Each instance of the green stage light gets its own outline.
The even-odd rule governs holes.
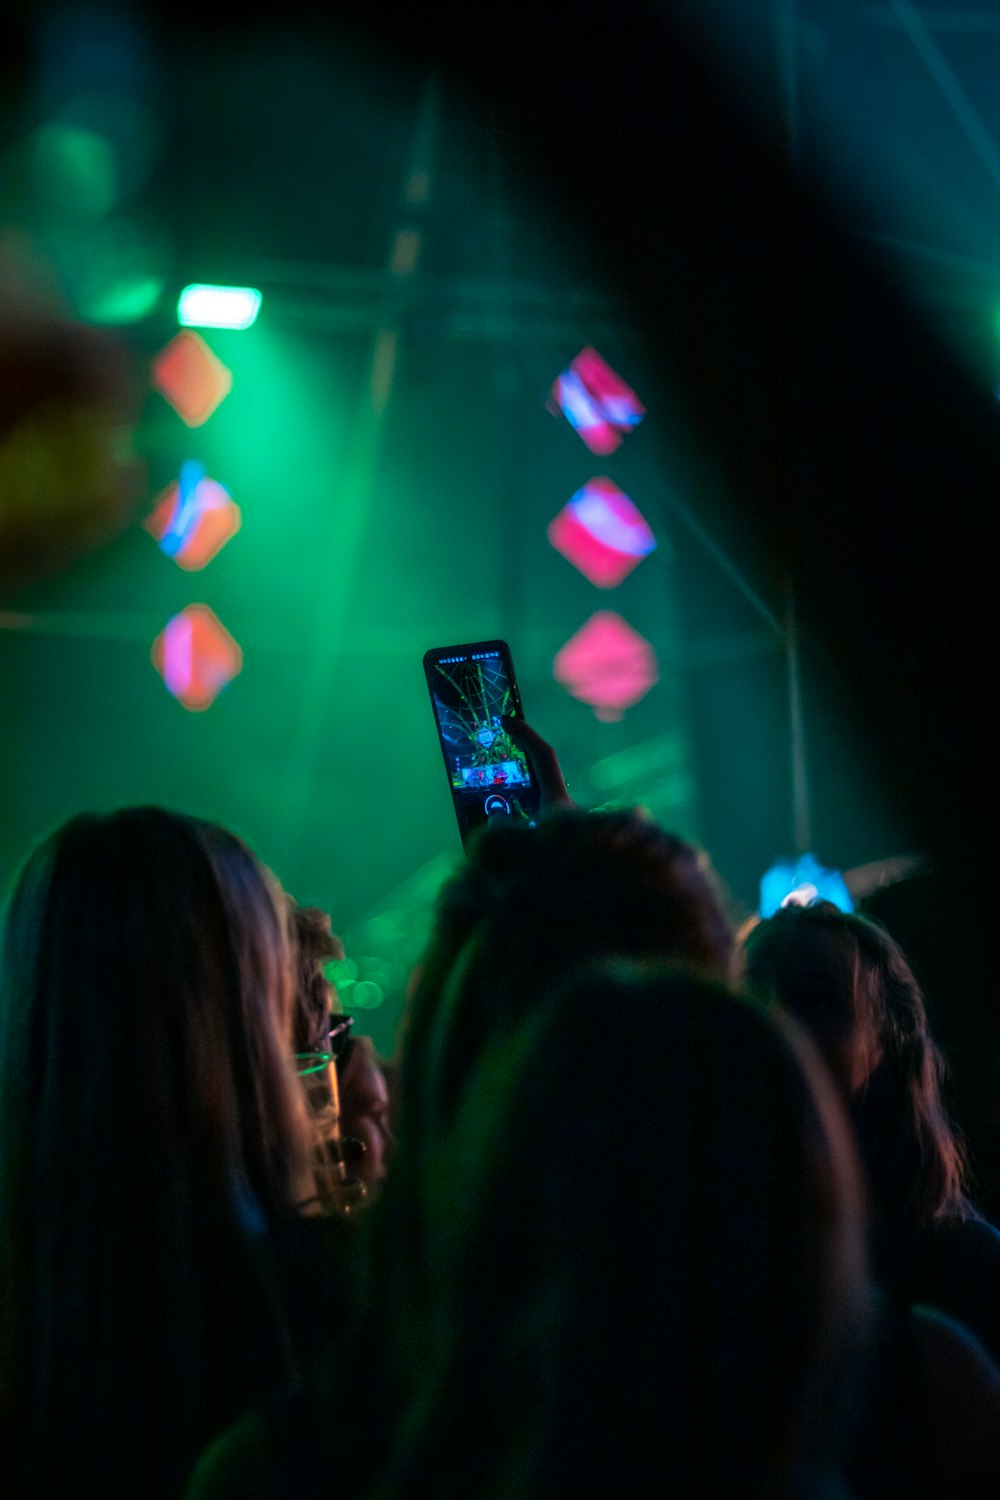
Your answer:
[[[184,326],[222,328],[241,330],[249,328],[256,320],[262,300],[262,294],[254,288],[191,284],[183,289],[178,299],[177,314],[179,323]]]
[[[127,275],[83,294],[77,301],[77,309],[86,320],[107,326],[118,326],[141,321],[153,311],[163,291],[163,281],[152,275],[137,274],[133,276]]]

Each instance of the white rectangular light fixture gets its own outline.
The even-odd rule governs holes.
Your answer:
[[[262,300],[262,294],[254,288],[198,284],[190,284],[183,289],[178,299],[177,312],[178,322],[183,326],[240,330],[249,328],[256,320]]]

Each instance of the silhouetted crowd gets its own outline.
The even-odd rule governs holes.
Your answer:
[[[591,1495],[849,1500],[1000,1495],[1000,1238],[971,1198],[965,1150],[942,1100],[943,1066],[916,978],[901,949],[876,922],[822,903],[788,906],[737,936],[705,855],[638,812],[592,812],[561,804],[539,822],[486,828],[443,888],[428,945],[412,977],[397,1057],[387,1069],[342,1010],[324,967],[344,952],[325,913],[297,906],[239,838],[216,825],[150,806],[74,817],[31,853],[8,904],[0,976],[0,1401],[4,1494],[13,1497],[139,1496],[167,1500],[550,1499]]]

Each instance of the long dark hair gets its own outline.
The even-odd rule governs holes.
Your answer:
[[[395,1428],[395,1452],[376,1495],[535,1499],[585,1493],[780,1496],[806,1475],[832,1467],[848,1420],[844,1400],[864,1360],[868,1309],[860,1180],[844,1112],[821,1069],[807,1069],[800,1046],[762,1014],[692,974],[611,963],[577,975],[484,1051],[444,1145],[421,1171],[421,1272],[410,1280],[412,1302],[393,1344],[404,1364],[404,1415]],[[382,1244],[387,1280],[412,1257],[412,1243]]]
[[[828,902],[802,907],[788,906],[753,928],[745,941],[745,976],[750,987],[787,1008],[806,1026],[826,1054],[853,1037],[870,1038],[873,1067],[851,1101],[877,1219],[886,1238],[946,1216],[972,1217],[977,1214],[968,1197],[966,1155],[961,1136],[948,1115],[941,1093],[946,1063],[931,1034],[923,992],[901,948],[880,925],[860,915],[844,913]]]
[[[324,975],[324,965],[329,959],[344,959],[344,949],[340,938],[332,932],[331,916],[319,908],[301,906],[289,895],[286,899],[296,989],[292,1012],[292,1029],[294,1050],[298,1054],[319,1053],[327,1048],[331,1008],[332,988]]]
[[[403,1026],[397,1146],[383,1201],[372,1212],[366,1231],[371,1244],[363,1263],[357,1293],[360,1331],[350,1357],[354,1366],[366,1365],[366,1388],[380,1393],[365,1405],[375,1428],[366,1445],[375,1452],[392,1438],[378,1418],[390,1421],[405,1393],[405,1376],[392,1355],[419,1304],[425,1217],[423,1170],[434,1165],[483,1050],[513,1031],[540,1006],[549,990],[586,961],[615,956],[668,960],[714,979],[727,980],[734,966],[735,940],[714,874],[700,850],[641,815],[625,811],[592,813],[571,809],[550,816],[536,828],[512,823],[489,827],[474,844],[440,895],[436,918]],[[339,1389],[335,1370],[329,1387]]]
[[[203,1442],[254,1394],[292,1371],[265,1247],[268,1227],[289,1211],[306,1180],[308,1135],[304,1109],[290,1063],[291,982],[284,919],[267,876],[245,844],[222,828],[149,806],[74,818],[44,842],[29,859],[12,894],[4,937],[0,990],[0,1399],[7,1450],[24,1494],[47,1494],[71,1481],[72,1492],[171,1494]]]
[[[402,1079],[402,1135],[431,1136],[445,1124],[484,1043],[531,1011],[538,994],[586,960],[612,954],[665,959],[720,980],[731,977],[736,944],[714,873],[700,850],[640,814],[626,811],[594,813],[573,809],[557,813],[535,829],[513,823],[486,830],[442,893],[433,931],[406,1021]]]

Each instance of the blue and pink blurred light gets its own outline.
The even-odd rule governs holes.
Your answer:
[[[224,486],[206,475],[202,466],[195,461],[189,461],[181,466],[179,480],[163,492],[145,526],[165,554],[187,571],[202,569],[240,529],[242,522],[241,513]]]
[[[579,490],[549,525],[548,534],[550,544],[598,588],[612,588],[618,586],[638,564],[656,548],[656,539],[644,518],[628,496],[607,478],[593,478]]]
[[[606,362],[595,349],[588,347],[582,350],[553,384],[548,405],[553,412],[562,412],[592,452],[603,455],[612,453],[619,447],[625,435],[640,423],[646,411],[635,394]]]

